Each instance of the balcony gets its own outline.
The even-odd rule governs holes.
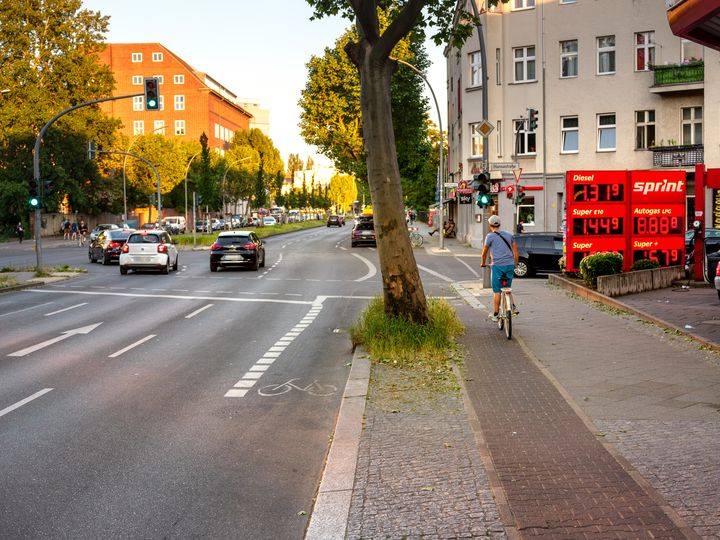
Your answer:
[[[656,65],[649,66],[654,73],[654,84],[650,88],[651,93],[666,93],[683,92],[703,90],[704,86],[704,61],[697,61],[682,64]]]
[[[704,163],[704,147],[701,143],[696,145],[668,146],[656,146],[651,148],[653,155],[653,167],[690,167],[700,163]]]

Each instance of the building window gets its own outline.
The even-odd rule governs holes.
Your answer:
[[[163,60],[163,53],[159,52],[156,52],[152,53],[152,61],[155,62],[162,62]]]
[[[482,75],[481,60],[481,56],[479,52],[474,52],[469,55],[470,71],[470,83],[471,87],[478,87],[482,86]]]
[[[682,108],[682,145],[703,144],[703,117],[702,107],[690,107],[688,108]]]
[[[597,38],[597,52],[598,56],[597,65],[597,74],[610,74],[615,73],[615,36],[605,36]]]
[[[484,138],[479,130],[480,123],[470,124],[471,142],[471,157],[483,157],[483,152]]]
[[[138,75],[134,76],[132,76],[132,84],[135,85],[143,85],[143,77]]]
[[[578,77],[578,41],[576,40],[560,41],[561,78]]]
[[[215,123],[214,126],[214,134],[216,139],[221,139],[221,126],[217,123]]]
[[[573,116],[571,117],[562,117],[561,120],[562,144],[562,153],[564,154],[579,153],[579,121],[577,116]]]
[[[163,84],[164,80],[164,79],[163,75],[153,75],[153,78],[155,78],[158,80],[158,84],[161,85]]]
[[[155,120],[154,122],[153,129],[153,133],[155,133],[165,135],[165,124],[164,120]]]
[[[518,213],[518,221],[522,221],[525,225],[529,225],[531,226],[535,225],[534,217],[535,213],[535,198],[531,196],[526,196],[522,202],[518,207],[517,211]]]
[[[144,96],[137,96],[133,97],[133,111],[143,111],[144,109]]]
[[[681,42],[681,56],[683,62],[690,62],[699,61],[703,60],[703,46],[689,40],[683,39]]]
[[[497,119],[496,124],[496,134],[497,140],[496,138],[497,157],[502,157],[503,153],[503,149],[502,126],[502,121]]]
[[[645,111],[636,111],[636,139],[635,148],[639,150],[643,149],[647,149],[655,145],[655,110],[647,110]]]
[[[135,120],[137,121],[133,121],[133,135],[140,135],[144,134],[144,121],[140,120]]]
[[[514,0],[513,3],[513,9],[516,10],[527,9],[535,7],[535,0]]]
[[[174,98],[174,109],[177,110],[185,110],[185,99],[184,95],[175,95]]]
[[[648,71],[651,64],[654,64],[655,60],[655,33],[651,31],[649,32],[635,33],[635,71]]]
[[[131,59],[132,63],[141,63],[142,61],[142,53],[132,53],[131,55]]]
[[[495,60],[496,60],[495,64],[496,72],[496,85],[500,85],[502,84],[501,73],[501,50],[500,48],[496,48]]]
[[[519,120],[514,120],[515,148],[515,155],[519,156],[536,155],[536,136],[535,132],[526,132],[526,120],[521,119]]]
[[[182,135],[186,135],[186,133],[185,120],[176,120],[175,123],[175,129],[174,131],[175,135],[181,136]]]
[[[164,110],[164,97],[163,95],[159,95],[159,110]]]
[[[185,83],[185,78],[183,74],[179,74],[181,75],[174,75],[173,80],[174,84],[179,85],[181,85]]]
[[[597,149],[600,152],[616,150],[616,116],[613,112],[612,114],[601,114],[597,115],[598,138]]]
[[[535,81],[535,46],[530,46],[528,47],[522,47],[513,49],[514,57],[514,66],[515,82],[528,82]]]

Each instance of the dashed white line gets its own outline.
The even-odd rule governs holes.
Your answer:
[[[151,334],[124,348],[108,356],[110,358],[115,358],[134,348],[151,339],[157,335]]]
[[[87,303],[82,303],[62,309],[50,313],[46,313],[45,316],[50,316],[74,309],[89,304]]]
[[[3,317],[27,311],[41,307],[52,304],[54,302],[46,302],[44,303],[11,312],[5,313],[0,315],[0,317]]]
[[[204,306],[185,316],[186,320],[192,318],[198,314],[214,306],[214,304],[209,304]]]
[[[46,388],[10,406],[0,410],[0,417],[5,415],[32,401],[53,390],[53,388]]]

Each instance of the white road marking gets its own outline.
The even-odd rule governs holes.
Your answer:
[[[263,372],[267,370],[270,366],[265,364],[261,365],[260,365],[256,363],[256,364],[249,369],[250,372]]]
[[[248,390],[242,389],[244,390],[236,389],[231,389],[226,393],[224,397],[243,397],[247,394]]]
[[[233,386],[236,388],[251,388],[258,381],[252,380],[240,380]]]
[[[352,253],[353,256],[359,259],[365,263],[368,268],[368,273],[364,276],[353,281],[359,282],[364,281],[373,277],[377,274],[377,269],[369,260],[362,256],[355,253]]]
[[[451,278],[420,265],[418,265],[418,268],[426,272],[447,282],[451,283],[455,281]]]
[[[0,410],[0,417],[5,415],[32,401],[53,390],[53,388],[46,388],[10,406]]]
[[[262,378],[261,377],[263,373],[259,372],[252,372],[248,371],[243,377],[243,379],[253,379],[258,380],[256,379]]]
[[[110,358],[115,358],[134,348],[151,339],[157,335],[151,334],[124,348],[108,356]]]
[[[67,311],[89,304],[86,302],[82,303],[62,309],[50,313],[46,313],[45,316],[50,316]]]
[[[471,266],[461,259],[456,256],[455,259],[462,264],[468,268],[475,277],[479,278],[480,274],[475,271]]]
[[[35,305],[37,306],[33,306],[19,310],[14,311],[3,314],[0,315],[0,317],[3,317],[27,311],[40,307],[52,304],[54,302],[44,302],[46,303]]]
[[[15,352],[9,354],[10,357],[22,357],[64,340],[78,334],[87,334],[102,324],[102,322],[95,324],[62,332],[60,336],[55,337],[40,343]]]
[[[189,319],[211,307],[215,305],[213,304],[209,304],[205,306],[204,306],[185,316],[186,319]]]

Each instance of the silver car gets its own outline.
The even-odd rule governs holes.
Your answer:
[[[128,237],[127,242],[123,245],[119,259],[120,272],[123,276],[130,270],[158,270],[164,274],[168,274],[171,268],[176,271],[178,267],[178,253],[174,243],[168,232],[161,230],[141,230],[133,233]]]

